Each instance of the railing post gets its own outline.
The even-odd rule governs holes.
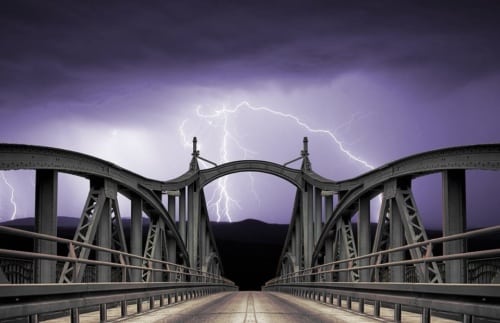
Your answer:
[[[127,300],[122,300],[120,304],[121,304],[121,317],[126,317],[127,315]]]
[[[394,314],[393,312],[394,317],[393,318],[395,322],[401,322],[401,304],[394,304]]]
[[[38,314],[32,314],[34,315],[29,315],[28,322],[31,323],[37,323],[39,322],[39,318]]]
[[[431,321],[431,317],[430,308],[422,308],[421,321],[423,323],[430,323]]]
[[[380,317],[380,312],[381,302],[377,300],[375,301],[374,302],[374,316],[376,317]]]
[[[142,313],[143,308],[142,303],[142,299],[140,298],[139,297],[136,301],[136,312],[138,313]]]
[[[71,323],[79,323],[79,308],[71,308],[70,311],[70,319]]]
[[[107,304],[103,303],[104,304],[100,304],[99,308],[100,316],[100,322],[106,322],[107,320]]]

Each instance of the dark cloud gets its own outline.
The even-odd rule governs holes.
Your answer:
[[[35,99],[55,88],[64,88],[63,94],[89,84],[114,82],[118,79],[147,78],[162,78],[168,82],[214,84],[271,79],[285,82],[306,80],[323,82],[345,71],[356,69],[394,70],[402,73],[418,71],[424,77],[438,78],[440,82],[458,83],[499,71],[500,45],[498,39],[500,4],[494,1],[361,1],[346,3],[331,1],[186,1],[180,2],[158,1],[22,1],[2,2],[0,36],[3,46],[0,55],[0,83],[3,100],[14,96],[10,101]]]

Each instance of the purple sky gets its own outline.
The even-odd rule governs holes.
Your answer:
[[[192,136],[198,136],[202,156],[217,163],[248,158],[284,163],[298,156],[302,147],[302,136],[309,136],[312,168],[321,175],[337,180],[353,177],[369,170],[364,165],[347,157],[329,136],[307,131],[292,119],[265,111],[253,111],[244,105],[234,113],[215,112],[235,109],[241,101],[297,117],[311,128],[330,130],[352,154],[376,167],[407,155],[449,146],[499,142],[500,92],[500,3],[496,1],[352,1],[347,4],[334,1],[181,1],[36,1],[2,1],[0,11],[0,141],[52,146],[79,151],[109,160],[142,175],[159,179],[173,178],[187,170],[191,149],[185,142],[179,127],[190,143]],[[235,174],[227,177],[227,185],[236,203],[229,203],[232,220],[252,218],[281,223],[289,223],[295,188],[283,180],[262,174]],[[500,190],[500,175],[476,172],[469,175],[469,222],[473,225],[500,223],[498,198],[486,201],[486,190]],[[414,182],[415,192],[425,223],[437,227],[440,222],[440,177],[432,176]],[[84,203],[86,182],[61,175],[60,215],[78,216]],[[33,210],[33,172],[5,172],[5,176],[17,191],[18,217],[32,216]],[[0,219],[8,219],[12,212],[9,187],[0,180]],[[218,183],[207,186],[207,198],[218,198]],[[211,219],[216,220],[215,209],[211,208]]]

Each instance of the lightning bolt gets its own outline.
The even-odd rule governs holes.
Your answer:
[[[229,116],[237,113],[244,108],[255,112],[264,112],[282,118],[291,120],[297,125],[311,133],[326,135],[331,138],[340,151],[349,158],[358,163],[371,170],[375,168],[367,161],[349,151],[335,133],[337,131],[344,127],[349,127],[354,120],[355,115],[345,124],[341,125],[333,132],[327,129],[314,128],[293,114],[283,112],[262,106],[256,107],[244,100],[233,108],[229,108],[224,105],[210,113],[204,113],[201,106],[196,107],[196,116],[201,119],[205,120],[211,127],[217,127],[214,120],[222,120],[222,129],[223,133],[220,151],[220,163],[229,162],[229,143],[232,142],[244,153],[245,158],[249,155],[256,154],[242,145],[237,138],[229,129]],[[231,208],[233,205],[241,209],[241,207],[237,200],[231,197],[228,190],[227,176],[217,181],[217,187],[208,203],[215,211],[218,222],[224,218],[232,223]],[[191,146],[184,131],[184,127],[188,120],[184,120],[179,129],[186,148]],[[258,195],[253,186],[254,178],[249,173],[252,186],[252,193],[260,203]]]
[[[273,115],[293,120],[296,124],[305,129],[311,133],[315,133],[324,134],[330,137],[335,143],[341,151],[351,159],[363,165],[372,171],[375,167],[368,162],[355,155],[345,148],[345,147],[341,140],[331,131],[327,129],[323,129],[313,128],[303,121],[298,117],[292,114],[282,112],[265,107],[255,107],[246,101],[243,101],[236,106],[232,109],[228,109],[224,106],[221,110],[216,110],[213,114],[207,115],[200,112],[201,107],[197,107],[197,115],[203,117],[208,118],[212,118],[221,116],[225,116],[230,113],[232,114],[236,113],[240,110],[245,108],[254,111],[263,111]]]
[[[232,223],[231,210],[234,207],[242,209],[240,203],[230,195],[228,188],[228,177],[224,177],[216,181],[216,187],[210,198],[207,202],[209,208],[213,209],[217,218],[216,221],[219,222],[224,219]],[[255,152],[244,147],[239,141],[235,135],[233,135],[229,129],[229,115],[205,115],[200,112],[200,107],[197,110],[197,117],[203,119],[212,127],[218,127],[211,119],[220,119],[222,116],[222,127],[223,133],[220,151],[220,163],[225,163],[230,161],[229,156],[229,146],[231,142],[236,145],[238,149],[242,151],[245,159],[250,155],[256,154]],[[179,131],[184,147],[190,147],[190,142],[184,129],[188,121],[186,118],[179,127]],[[250,180],[252,193],[260,205],[261,202],[254,188],[254,179],[251,174],[247,174]],[[201,160],[200,161],[204,169],[209,165]]]
[[[8,182],[5,176],[4,172],[0,172],[0,176],[4,182],[9,188],[11,192],[10,201],[13,207],[13,212],[10,218],[10,220],[14,220],[16,216],[17,210],[17,205],[15,201],[15,190],[13,186]]]

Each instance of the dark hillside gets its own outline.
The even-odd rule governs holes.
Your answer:
[[[244,220],[244,221],[232,223],[212,223],[212,227],[223,265],[226,277],[234,281],[240,288],[240,290],[259,290],[264,283],[275,276],[279,258],[289,225],[277,224],[269,224],[255,220]]]

